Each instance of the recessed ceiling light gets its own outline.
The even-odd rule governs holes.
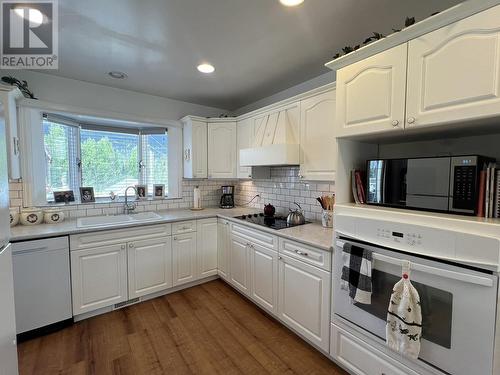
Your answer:
[[[197,66],[198,71],[203,72],[201,73],[209,74],[214,72],[215,71],[215,67],[213,65],[206,63],[204,63]]]
[[[112,71],[108,72],[108,75],[113,78],[118,79],[124,79],[128,77],[127,74],[124,73],[119,71]]]
[[[303,0],[280,0],[280,3],[283,5],[290,7],[297,6],[303,3],[305,1]]]

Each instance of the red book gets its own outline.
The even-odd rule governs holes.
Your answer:
[[[479,185],[478,187],[479,191],[477,205],[477,216],[480,217],[485,217],[485,201],[486,179],[486,170],[481,170],[480,172],[479,181]]]

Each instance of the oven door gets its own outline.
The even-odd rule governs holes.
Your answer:
[[[421,345],[420,359],[440,369],[453,374],[461,374],[492,375],[498,277],[493,275],[439,262],[363,244],[341,237],[336,240],[334,262],[333,313],[358,326],[385,341],[386,319],[390,296],[395,283],[401,279],[402,260],[411,261],[411,281],[419,293],[421,302],[423,331]],[[352,302],[347,291],[341,289],[342,251],[345,241],[373,251],[372,284],[372,305],[365,305]]]

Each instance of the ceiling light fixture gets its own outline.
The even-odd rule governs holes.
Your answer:
[[[305,1],[303,0],[280,0],[280,3],[285,6],[291,7],[300,5],[301,4]]]
[[[209,74],[214,72],[215,71],[215,67],[213,65],[206,63],[204,63],[197,66],[198,71],[203,72],[201,73]]]
[[[109,76],[115,79],[124,79],[128,77],[127,74],[124,73],[119,71],[112,71],[108,72],[108,74]]]

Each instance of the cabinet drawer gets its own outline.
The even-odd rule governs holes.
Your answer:
[[[112,230],[107,231],[93,232],[83,234],[73,235],[70,236],[70,250],[76,250],[120,243],[124,243],[137,240],[148,239],[167,236],[171,235],[172,229],[171,224],[163,224],[159,225],[151,225],[147,226]]]
[[[323,269],[330,272],[331,270],[331,253],[327,251],[322,250],[297,242],[281,238],[280,237],[279,244],[279,251],[280,253],[300,260],[312,265]]]
[[[373,375],[377,374],[394,375],[417,375],[417,373],[395,361],[381,352],[371,347],[354,336],[333,324],[331,324],[331,356],[338,362],[354,374],[361,375]]]
[[[231,234],[233,234],[263,246],[277,250],[278,241],[276,236],[257,230],[244,226],[236,224],[231,224]]]
[[[196,222],[197,221],[194,220],[190,221],[185,221],[174,223],[172,225],[172,234],[180,234],[185,233],[196,232]]]

